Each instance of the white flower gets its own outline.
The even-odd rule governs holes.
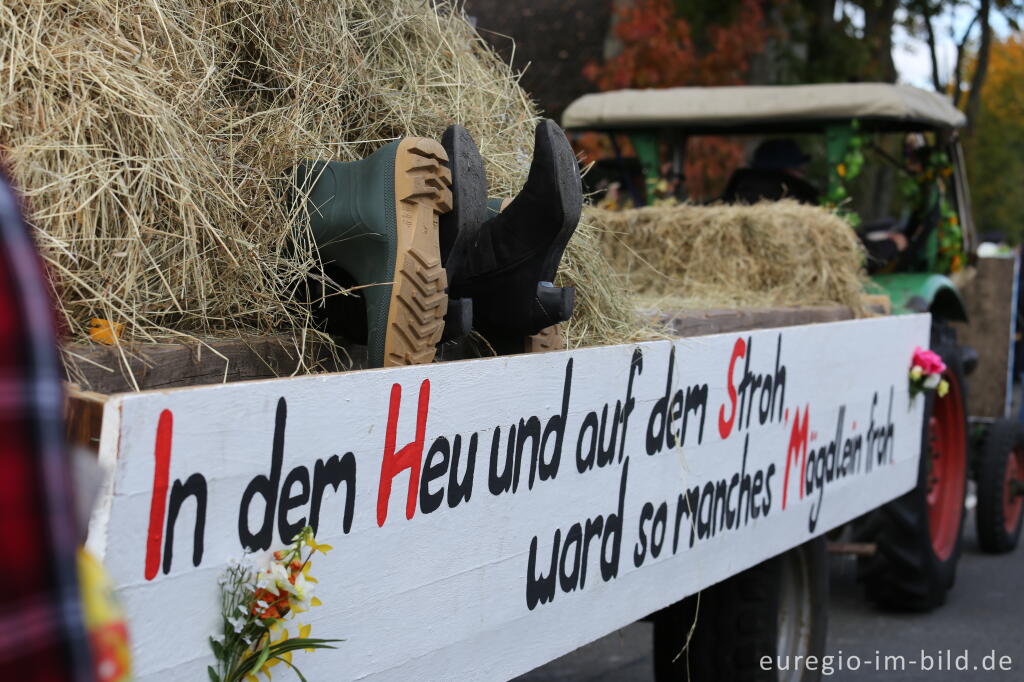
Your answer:
[[[290,586],[288,579],[288,573],[283,565],[276,563],[272,563],[268,568],[259,572],[257,579],[257,587],[267,590],[276,596],[280,594],[281,589],[287,590]]]
[[[228,617],[227,620],[233,627],[234,633],[241,633],[244,627],[246,622],[246,618],[242,617]]]
[[[223,633],[212,636],[213,640],[220,644],[223,644],[225,640],[225,637]]]
[[[300,572],[296,577],[294,585],[290,585],[291,592],[294,596],[298,606],[303,609],[309,609],[309,603],[313,596],[315,588],[314,584],[306,580]]]
[[[928,375],[923,384],[924,388],[929,389],[933,389],[937,388],[941,379],[941,375],[936,373]]]
[[[918,365],[914,365],[910,371],[910,375],[911,379],[915,380],[919,380],[923,375],[923,368]]]
[[[270,571],[269,571],[277,587],[284,590],[291,591],[290,575],[285,566],[279,563],[271,564]]]

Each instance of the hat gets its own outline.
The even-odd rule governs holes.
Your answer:
[[[795,141],[789,138],[780,138],[763,141],[755,150],[752,164],[754,168],[770,170],[781,170],[801,167],[813,158],[802,151]]]

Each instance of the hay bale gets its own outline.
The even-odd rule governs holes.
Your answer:
[[[751,205],[686,205],[644,208],[615,212],[592,208],[587,210],[584,219],[599,228],[605,256],[640,294],[645,305],[662,309],[762,307],[839,304],[851,307],[858,315],[866,313],[861,298],[866,280],[863,249],[852,229],[842,218],[822,208],[784,201]]]
[[[295,216],[287,215],[282,200],[286,171],[300,159],[357,160],[398,135],[438,136],[453,121],[464,124],[478,140],[494,195],[513,194],[526,177],[537,113],[508,67],[486,46],[455,4],[407,0],[124,0],[120,2],[25,0],[0,8],[0,150],[28,204],[39,244],[50,267],[69,339],[84,339],[89,318],[99,317],[124,325],[123,342],[293,332],[301,344],[312,333],[309,309],[294,303],[293,291],[315,266],[316,254],[308,243],[290,244],[289,232]],[[580,286],[585,311],[624,310],[623,302],[597,300],[608,268],[599,260],[581,266],[579,253],[599,258],[599,252],[573,242],[565,278]],[[624,340],[593,332],[601,326],[582,320],[572,333],[576,344]]]
[[[602,232],[583,217],[560,265],[557,281],[558,285],[572,285],[576,287],[576,304],[573,316],[564,326],[566,335],[566,348],[575,348],[593,345],[616,344],[667,338],[670,333],[648,315],[641,312],[639,302],[627,277],[614,271],[602,251]]]

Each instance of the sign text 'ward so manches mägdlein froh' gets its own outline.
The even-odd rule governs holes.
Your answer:
[[[342,638],[336,649],[294,654],[308,680],[480,680],[512,677],[837,526],[911,489],[916,479],[924,399],[908,394],[907,370],[915,346],[928,346],[929,316],[920,315],[823,324],[569,351],[113,396],[106,404],[99,457],[113,469],[110,485],[91,523],[89,543],[105,560],[129,618],[137,680],[203,680],[213,659],[208,638],[220,627],[219,580],[231,558],[254,552],[257,558],[283,547],[307,524],[334,550],[316,559],[317,596],[323,605],[300,615],[318,637]],[[275,679],[294,679],[284,665],[274,668]]]

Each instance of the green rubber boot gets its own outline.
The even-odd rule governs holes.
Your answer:
[[[451,177],[444,148],[438,142],[425,138],[407,138],[385,145],[366,158],[355,162],[303,162],[295,170],[295,182],[300,196],[305,197],[310,229],[324,267],[341,269],[356,283],[365,302],[367,341],[370,367],[394,366],[432,362],[443,328],[443,318],[447,309],[446,276],[441,264],[438,240],[438,215],[451,209]]]

